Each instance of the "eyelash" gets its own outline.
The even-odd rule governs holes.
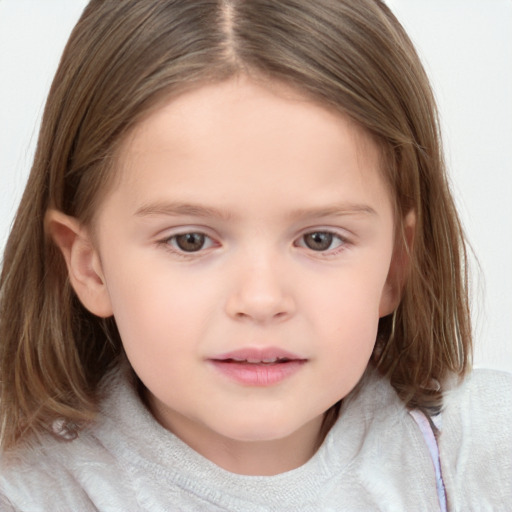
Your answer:
[[[345,237],[331,230],[323,229],[325,230],[314,230],[306,232],[294,241],[293,246],[303,248],[321,257],[327,257],[334,256],[347,249],[351,242]],[[195,231],[191,230],[175,234],[158,241],[158,245],[162,245],[167,250],[177,256],[185,258],[193,258],[199,256],[205,251],[220,244],[216,243],[214,239],[201,231]],[[337,246],[333,248],[324,250],[320,249],[316,250],[308,246],[304,241],[306,236],[319,235],[331,237],[329,241],[329,247],[336,241],[339,242]],[[201,236],[208,244],[207,248],[203,245],[195,251],[187,251],[181,248],[177,245],[179,237],[186,237],[189,236]]]

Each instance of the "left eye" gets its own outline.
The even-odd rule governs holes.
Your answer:
[[[185,233],[172,236],[167,241],[167,243],[177,250],[190,253],[202,250],[211,246],[213,242],[207,235],[197,232],[192,232],[188,233]]]
[[[340,236],[328,231],[317,231],[315,232],[311,232],[303,235],[298,243],[299,246],[305,247],[314,251],[320,252],[334,249],[344,244],[344,240]]]

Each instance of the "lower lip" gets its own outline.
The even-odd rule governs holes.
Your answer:
[[[306,361],[304,360],[295,360],[281,363],[267,364],[262,364],[215,360],[209,360],[216,369],[229,378],[239,383],[249,386],[255,386],[260,387],[271,386],[280,382],[297,373]]]

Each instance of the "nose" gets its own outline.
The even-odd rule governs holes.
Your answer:
[[[227,300],[226,309],[229,316],[238,320],[245,320],[263,324],[286,320],[295,314],[296,304],[289,285],[287,285],[284,273],[280,271],[275,261],[271,261],[272,258],[266,258],[263,262],[261,257],[258,262],[252,263],[245,261],[241,269],[233,275],[231,292]]]

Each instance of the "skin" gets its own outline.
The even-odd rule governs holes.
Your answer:
[[[400,296],[396,283],[404,262],[394,252],[394,224],[392,202],[381,173],[378,149],[365,133],[346,118],[310,101],[282,84],[268,84],[241,76],[222,83],[197,88],[165,103],[140,123],[123,145],[118,165],[118,178],[95,216],[94,231],[57,211],[48,213],[48,228],[66,258],[72,284],[83,304],[97,316],[115,316],[129,361],[146,388],[146,402],[157,420],[198,452],[225,469],[242,474],[272,475],[296,468],[313,456],[324,412],[351,391],[362,376],[374,348],[379,318],[394,311]],[[304,361],[296,372],[274,384],[260,387],[237,382],[211,365],[211,360],[234,349],[270,347],[291,352]],[[185,233],[204,233],[204,244],[193,251],[182,250]],[[311,248],[311,241],[324,243]]]

